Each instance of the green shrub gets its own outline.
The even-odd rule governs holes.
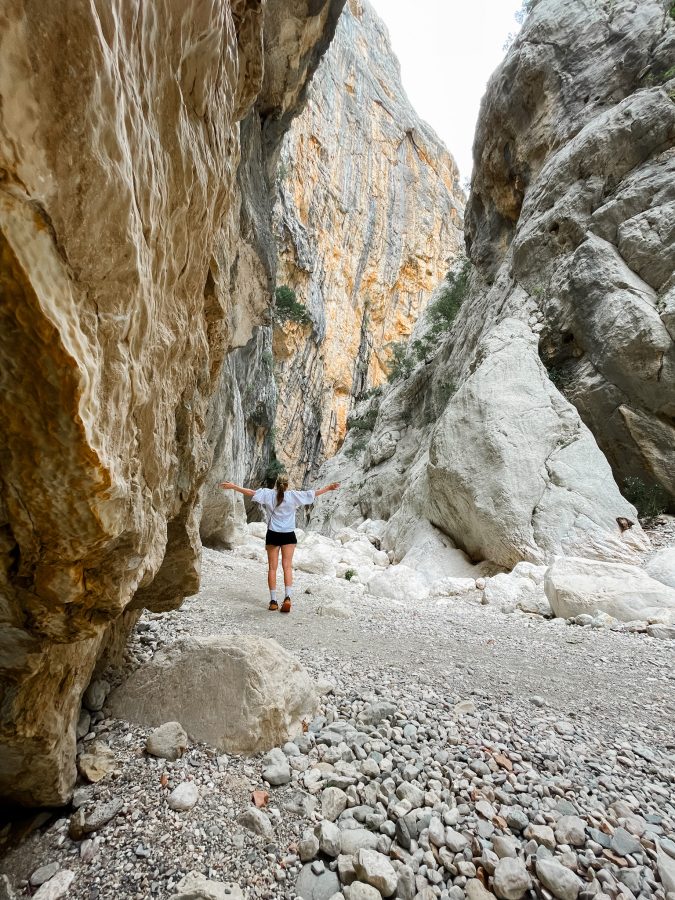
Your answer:
[[[456,393],[457,387],[453,380],[449,380],[438,385],[436,393],[437,399],[437,404],[439,409],[442,410],[447,406],[448,402],[451,398]]]
[[[356,570],[350,568],[345,571],[344,577],[347,581],[351,581],[356,575],[357,574]]]
[[[294,290],[285,285],[276,288],[275,295],[275,306],[280,319],[283,320],[289,320],[303,324],[310,324],[312,320],[305,306],[297,300],[297,296]]]
[[[347,429],[353,431],[372,431],[375,425],[378,413],[378,411],[376,408],[370,409],[362,416],[356,417],[348,417],[347,422]]]
[[[380,397],[383,392],[383,386],[378,386],[367,390],[360,393],[361,394],[356,395],[355,400],[359,402],[374,398]]]
[[[285,466],[277,459],[275,451],[272,450],[269,462],[265,472],[264,480],[267,482],[275,482],[278,476],[282,474],[286,474]]]
[[[670,9],[669,14],[671,18],[675,20],[675,3],[673,3]]]
[[[436,334],[447,332],[451,327],[466,297],[468,290],[471,262],[465,258],[456,270],[446,276],[447,283],[439,297],[429,306],[428,317],[432,325],[431,333]]]
[[[357,438],[352,442],[347,450],[345,450],[345,455],[350,458],[354,458],[366,449],[367,445],[367,441],[363,438]]]
[[[387,378],[389,383],[409,377],[414,367],[414,361],[407,356],[407,342],[397,342],[389,345],[391,348],[391,356],[388,365],[388,369]]]
[[[647,483],[638,476],[630,476],[624,479],[622,495],[637,509],[640,518],[650,518],[660,515],[666,511],[669,505],[669,494],[656,482]]]

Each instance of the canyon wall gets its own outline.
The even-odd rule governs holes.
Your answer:
[[[180,6],[159,0],[138,5],[73,2],[64,7],[8,0],[0,14],[0,283],[2,287],[0,442],[0,533],[2,544],[0,619],[0,796],[26,804],[59,804],[68,800],[75,778],[75,726],[82,694],[109,637],[142,606],[160,610],[176,606],[199,585],[201,488],[209,469],[218,426],[227,416],[228,398],[212,400],[220,384],[236,377],[236,361],[223,373],[225,354],[248,343],[255,325],[264,323],[275,278],[266,173],[274,169],[280,139],[304,99],[307,83],[334,31],[342,0],[230,0],[193,0]]]
[[[276,453],[296,483],[314,480],[322,460],[333,454],[344,438],[347,417],[356,397],[385,381],[390,343],[407,340],[433,288],[462,249],[463,195],[455,162],[437,136],[416,114],[403,91],[399,67],[384,26],[366,0],[349,0],[339,23],[336,35],[309,88],[307,105],[291,126],[281,147],[274,222],[279,251],[277,284],[290,286],[309,314],[307,325],[276,317],[273,344],[275,375],[279,399],[274,427]]]
[[[558,553],[633,562],[647,545],[633,507],[618,490],[627,474],[673,498],[675,463],[675,354],[673,322],[675,232],[673,228],[675,141],[675,20],[663,0],[587,3],[582,0],[538,0],[506,58],[491,78],[482,106],[474,147],[475,170],[466,215],[467,248],[473,263],[459,313],[428,359],[420,360],[411,347],[407,356],[412,373],[357,410],[371,430],[349,433],[343,453],[325,465],[321,477],[346,483],[340,495],[322,500],[314,522],[328,532],[367,518],[387,520],[381,538],[399,560],[422,544],[429,554],[450,538],[473,558],[511,568],[522,559],[541,564]],[[424,315],[415,329],[420,340],[430,331]],[[432,304],[451,288],[441,284]]]

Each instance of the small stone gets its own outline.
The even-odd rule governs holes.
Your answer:
[[[498,835],[493,838],[493,849],[499,858],[517,858],[517,845],[515,839]]]
[[[305,831],[301,839],[298,844],[298,851],[300,859],[303,863],[309,862],[315,858],[319,852],[319,841],[312,831]]]
[[[268,815],[261,810],[254,807],[251,807],[243,812],[238,819],[239,824],[256,834],[271,840],[274,836],[274,830]]]
[[[77,761],[78,769],[81,775],[91,782],[95,783],[101,780],[115,768],[116,762],[116,757],[112,750],[106,745],[98,742],[93,742],[86,753],[82,753]]]
[[[354,860],[354,866],[358,878],[377,889],[383,897],[390,897],[396,890],[398,879],[395,871],[388,858],[378,852],[370,850],[363,849],[358,852]]]
[[[32,873],[29,880],[32,887],[38,887],[53,877],[60,870],[60,865],[57,861],[41,866]]]
[[[188,744],[187,734],[178,722],[167,722],[155,729],[148,737],[146,741],[146,752],[158,758],[162,758],[172,761],[179,759],[187,748]]]
[[[263,767],[262,776],[265,781],[274,786],[280,786],[291,782],[291,771],[288,758],[280,748],[273,748],[263,759]]]
[[[326,868],[321,875],[316,875],[312,870],[312,866],[307,863],[302,869],[296,883],[295,890],[296,896],[305,900],[330,900],[335,894],[340,892],[340,884],[336,873]]]
[[[494,818],[495,814],[495,810],[491,803],[485,800],[481,800],[476,803],[476,811],[484,818],[490,821]]]
[[[84,709],[81,709],[76,727],[76,739],[80,740],[83,738],[89,733],[91,724],[91,717],[88,711]]]
[[[48,881],[41,885],[33,896],[33,900],[59,900],[67,894],[71,884],[75,877],[75,873],[71,870],[63,869],[58,872]]]
[[[341,852],[344,854],[354,855],[361,849],[377,849],[378,836],[366,829],[359,828],[347,830],[341,832]]]
[[[376,888],[371,885],[356,881],[352,884],[349,895],[349,900],[382,900],[382,895]]]
[[[340,831],[334,823],[326,821],[322,821],[315,829],[315,834],[319,842],[320,851],[332,858],[337,857],[341,851],[341,838]]]
[[[346,793],[339,788],[329,787],[321,794],[321,803],[322,813],[325,819],[333,823],[342,813],[347,808],[348,800]]]
[[[170,794],[167,801],[169,807],[176,811],[187,811],[193,808],[199,798],[199,793],[196,785],[192,782],[182,782]]]
[[[610,839],[610,848],[619,856],[641,852],[642,848],[640,841],[632,835],[624,828],[617,827]]]
[[[469,879],[464,889],[467,900],[494,900],[495,895],[487,890],[480,880],[476,879]]]
[[[553,895],[561,900],[576,900],[582,885],[581,879],[569,869],[553,859],[537,859],[535,868],[538,877],[541,882]]]
[[[540,708],[545,706],[545,699],[538,695],[533,695],[531,698],[531,703],[535,706]]]
[[[516,806],[509,809],[506,815],[506,820],[509,827],[514,831],[520,832],[525,830],[530,823],[528,816],[521,808]]]
[[[83,705],[92,712],[101,710],[110,691],[110,685],[105,679],[96,679],[89,684],[85,692],[83,699]]]
[[[316,875],[321,875],[325,870],[325,866],[322,860],[314,860],[311,864],[312,872]]]
[[[494,893],[503,900],[519,900],[530,889],[532,882],[523,861],[519,859],[503,858],[496,865],[493,883]]]
[[[465,837],[451,827],[447,827],[445,830],[445,842],[447,847],[454,853],[460,853],[467,845],[467,841]]]
[[[556,844],[555,836],[553,830],[550,826],[542,825],[530,825],[523,831],[526,838],[534,840],[538,843],[552,850],[555,848]]]
[[[179,881],[176,887],[177,893],[171,895],[171,900],[245,900],[243,892],[239,884],[230,882],[219,882],[207,879],[204,875],[197,872],[191,872]]]
[[[572,815],[564,815],[555,824],[555,836],[558,843],[576,847],[582,847],[586,842],[586,834],[585,823],[580,817]]]

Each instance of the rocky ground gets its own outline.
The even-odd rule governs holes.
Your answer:
[[[377,900],[393,893],[405,900],[675,898],[675,641],[568,624],[465,600],[427,600],[417,604],[372,598],[361,587],[338,578],[298,573],[294,609],[290,617],[266,611],[265,567],[238,553],[204,552],[203,590],[176,612],[142,617],[130,645],[130,667],[184,634],[256,634],[277,639],[322,683],[321,712],[302,736],[269,759],[220,755],[210,747],[192,744],[175,763],[145,754],[148,729],[109,718],[104,709],[82,723],[82,751],[98,744],[98,763],[112,770],[96,784],[84,784],[75,792],[74,807],[46,824],[6,855],[1,865],[18,896],[104,898],[176,897],[181,879],[192,870],[220,883],[235,882],[246,897],[328,899],[341,890],[347,900]],[[180,897],[240,895],[234,884],[197,894],[183,881]],[[656,542],[665,547],[672,542],[672,525],[657,529]]]

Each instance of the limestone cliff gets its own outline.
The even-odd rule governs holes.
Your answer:
[[[303,99],[306,84],[335,28],[342,0],[196,0],[178,5],[156,0],[133,6],[124,3],[55,5],[9,0],[0,11],[0,280],[1,289],[0,522],[2,553],[0,615],[0,794],[23,803],[63,803],[75,779],[75,726],[81,695],[115,622],[135,608],[169,609],[198,588],[200,489],[211,462],[215,428],[224,415],[212,403],[228,350],[245,345],[267,314],[274,264],[268,224],[267,170],[273,169],[280,139]]]
[[[560,554],[629,561],[647,545],[633,509],[616,486],[628,474],[662,486],[673,498],[675,463],[675,356],[673,318],[675,233],[672,228],[675,145],[675,22],[663,0],[587,3],[582,0],[538,0],[507,57],[491,79],[482,106],[474,148],[475,169],[467,213],[467,245],[473,264],[460,311],[445,337],[423,362],[411,349],[407,358],[413,374],[358,411],[371,428],[366,438],[349,435],[345,454],[328,464],[322,477],[347,479],[342,496],[325,501],[317,521],[327,530],[368,517],[388,520],[382,539],[401,559],[422,541],[428,553],[448,535],[473,558],[512,568],[520,559],[540,563]],[[417,327],[420,340],[429,330],[424,318]],[[441,285],[436,300],[451,288]]]
[[[308,326],[276,320],[273,346],[279,401],[275,423],[277,454],[297,482],[313,478],[321,461],[333,454],[344,438],[347,416],[357,396],[384,381],[390,342],[406,341],[431,291],[460,250],[464,196],[458,184],[458,168],[443,144],[412,108],[402,88],[399,67],[384,26],[366,0],[350,0],[343,12],[334,39],[309,89],[307,106],[291,126],[281,148],[275,226],[279,249],[277,284],[291,287],[312,318]]]

